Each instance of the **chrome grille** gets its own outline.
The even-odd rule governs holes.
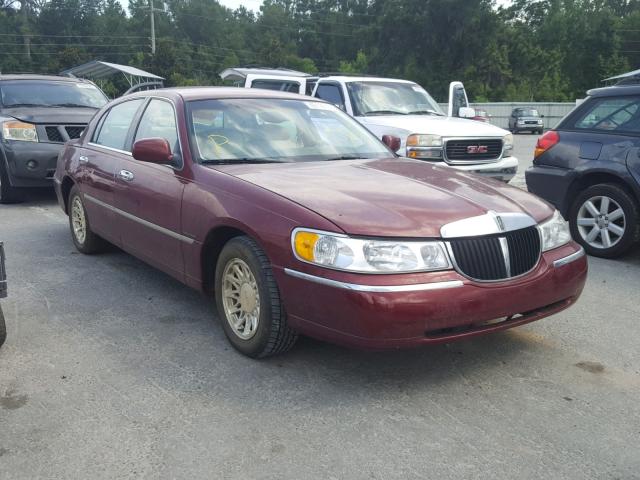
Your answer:
[[[466,163],[481,161],[487,161],[496,159],[501,156],[503,146],[502,139],[451,139],[446,141],[445,148],[446,161]]]
[[[449,241],[450,250],[457,270],[464,275],[472,279],[483,281],[497,281],[520,276],[532,270],[538,263],[541,252],[541,241],[537,227],[526,228],[489,236],[458,238]]]

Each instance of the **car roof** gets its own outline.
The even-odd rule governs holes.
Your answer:
[[[629,84],[627,85],[618,85],[593,89],[587,91],[587,95],[594,97],[619,96],[622,95],[636,95],[640,94],[640,84]]]
[[[337,75],[321,76],[320,79],[321,81],[326,80],[334,80],[344,82],[346,83],[351,82],[394,82],[399,83],[414,84],[415,82],[407,80],[401,79],[389,78],[381,77],[361,76],[341,75]]]
[[[137,97],[162,96],[167,98],[182,97],[185,101],[214,99],[237,98],[254,98],[277,99],[291,99],[309,101],[322,101],[322,100],[307,96],[298,94],[264,89],[253,89],[237,87],[177,87],[173,88],[169,88],[137,92],[125,97]]]
[[[35,81],[63,81],[77,83],[93,83],[88,80],[83,79],[74,77],[63,76],[49,75],[25,74],[0,74],[0,81],[13,81],[22,80]]]

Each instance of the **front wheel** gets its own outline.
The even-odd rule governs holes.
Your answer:
[[[573,238],[584,247],[587,253],[591,255],[606,258],[612,258],[622,255],[640,238],[640,230],[638,206],[635,201],[626,190],[615,184],[601,184],[589,187],[577,196],[570,211],[570,227]]]
[[[0,306],[0,347],[4,344],[7,337],[5,318],[4,317],[1,305]]]
[[[76,247],[81,253],[88,254],[98,253],[104,249],[106,242],[92,231],[90,225],[83,199],[77,186],[73,186],[69,195],[68,204],[67,208],[72,239]]]
[[[18,189],[10,185],[9,180],[8,173],[6,170],[4,163],[0,157],[0,204],[7,204],[20,202],[21,198],[19,194]]]
[[[215,294],[218,313],[223,325],[224,332],[233,347],[243,354],[253,358],[261,358],[284,352],[290,349],[297,339],[297,333],[288,327],[285,313],[267,256],[254,240],[244,235],[232,239],[225,245],[218,259],[215,276]]]

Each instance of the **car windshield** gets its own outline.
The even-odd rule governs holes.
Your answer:
[[[101,90],[89,83],[61,81],[46,81],[25,80],[21,81],[5,81],[0,83],[0,94],[3,107],[7,108],[24,106],[47,107],[73,107],[100,108],[107,103],[108,99]]]
[[[415,83],[395,82],[363,81],[347,82],[347,87],[351,98],[355,116],[420,114],[427,115],[444,115],[436,101],[421,87]]]
[[[538,117],[539,115],[538,111],[535,109],[521,109],[523,110],[518,110],[518,112],[517,116],[524,117]]]
[[[356,121],[332,105],[323,102],[263,98],[259,99],[190,100],[187,105],[190,135],[193,150],[201,163],[264,163],[341,160],[363,158],[384,158],[392,155],[384,145]]]

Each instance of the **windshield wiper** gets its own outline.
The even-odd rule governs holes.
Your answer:
[[[236,159],[232,158],[230,159],[219,159],[201,160],[201,164],[216,165],[221,165],[244,164],[257,164],[280,163],[287,163],[280,160],[271,159],[263,158],[240,158]]]
[[[443,114],[433,110],[427,109],[423,110],[417,110],[408,112],[408,115],[429,115],[440,116],[444,116]]]
[[[365,157],[353,155],[341,155],[343,156],[339,156],[326,159],[325,161],[330,161],[349,160],[353,160],[368,159],[368,157]]]
[[[364,116],[373,115],[407,115],[407,113],[399,111],[389,110],[372,110],[364,113]]]
[[[55,107],[70,107],[89,108],[95,109],[97,108],[89,105],[88,105],[73,103],[62,103],[58,104],[54,104],[48,105],[46,106]]]
[[[27,107],[47,107],[48,105],[39,104],[27,103],[16,103],[12,104],[7,104],[3,105],[3,108],[8,108]]]

